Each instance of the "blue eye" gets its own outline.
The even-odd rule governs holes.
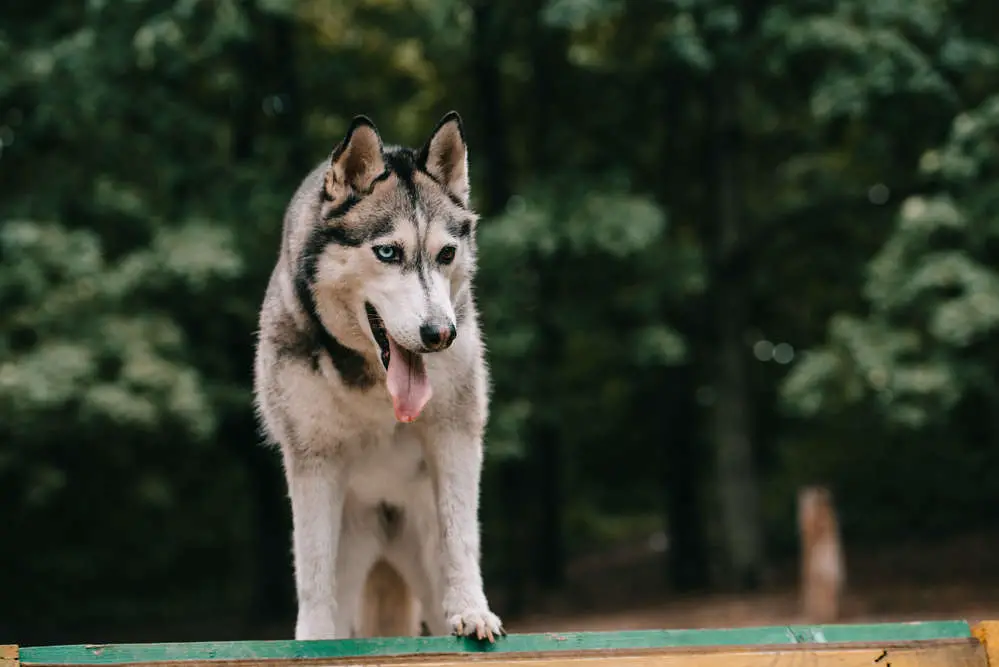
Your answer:
[[[381,245],[373,247],[373,252],[380,261],[387,263],[397,263],[401,261],[401,249],[393,245]]]

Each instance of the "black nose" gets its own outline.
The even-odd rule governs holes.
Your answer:
[[[429,349],[444,349],[450,345],[456,334],[456,330],[454,325],[450,323],[444,326],[437,324],[428,323],[420,326],[420,333],[423,344]]]

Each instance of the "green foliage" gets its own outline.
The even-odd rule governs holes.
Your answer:
[[[945,45],[952,53],[965,52],[982,46],[956,35],[945,4],[934,1],[902,2],[895,0],[881,0],[873,2],[838,2],[834,11],[819,10],[804,14],[794,13],[791,7],[779,7],[768,14],[764,34],[777,42],[780,58],[770,61],[778,72],[784,68],[785,59],[818,54],[835,59],[812,91],[811,107],[816,119],[825,120],[842,116],[859,117],[869,113],[872,100],[895,96],[930,96],[956,103],[956,92],[933,58],[933,52]]]
[[[0,513],[23,550],[0,550],[0,589],[20,600],[16,627],[87,620],[189,615],[191,608],[233,617],[248,606],[261,545],[287,539],[286,527],[255,524],[251,511],[287,502],[261,470],[279,474],[277,457],[257,449],[249,385],[257,309],[276,254],[283,206],[304,172],[325,157],[356,112],[371,115],[389,142],[418,143],[444,109],[460,109],[469,135],[473,197],[496,208],[481,220],[478,289],[494,382],[484,497],[485,539],[523,528],[507,515],[509,486],[490,477],[495,462],[529,473],[540,424],[558,436],[568,544],[575,546],[649,530],[649,516],[661,510],[664,452],[686,437],[697,463],[712,460],[718,324],[729,315],[717,300],[720,287],[739,286],[745,311],[742,354],[750,373],[745,405],[758,424],[766,514],[776,539],[791,539],[794,490],[804,479],[830,479],[844,492],[844,525],[867,535],[925,518],[928,531],[999,497],[986,480],[954,490],[937,472],[971,478],[994,462],[998,357],[999,98],[990,97],[999,78],[995,4],[981,0],[774,0],[766,3],[696,0],[549,0],[539,3],[375,0],[137,0],[82,3],[5,3],[0,11],[0,483]],[[719,242],[719,153],[730,152],[740,234]],[[755,360],[752,349],[760,337],[807,350],[788,365]],[[879,480],[895,464],[922,494]],[[484,550],[502,575],[514,556],[502,545]],[[529,476],[525,504],[533,509],[546,482]],[[81,584],[95,592],[86,601],[71,592]]]
[[[841,314],[831,322],[827,346],[812,352],[787,378],[783,394],[790,407],[808,416],[837,412],[862,403],[874,403],[889,420],[917,429],[934,420],[947,420],[964,397],[980,391],[993,400],[999,396],[994,355],[987,352],[999,332],[999,274],[995,270],[999,192],[993,183],[999,166],[999,99],[989,98],[976,109],[956,116],[949,138],[941,148],[928,151],[922,158],[923,173],[939,182],[938,193],[911,197],[902,204],[894,230],[868,267],[864,292],[870,311],[863,316]]]
[[[552,26],[567,28],[580,28],[594,21],[614,18],[621,12],[623,3],[616,0],[549,0],[543,10],[542,17],[545,22]]]
[[[557,186],[537,188],[512,198],[504,214],[482,223],[479,234],[480,254],[479,299],[493,360],[534,360],[533,368],[493,362],[495,397],[489,440],[490,452],[498,456],[523,456],[528,421],[539,411],[562,419],[575,403],[583,413],[595,408],[611,412],[634,397],[626,382],[632,368],[674,364],[685,358],[684,336],[660,320],[658,303],[672,292],[682,291],[673,282],[658,280],[664,251],[668,257],[674,250],[663,242],[666,218],[657,204],[646,197],[630,194],[614,183],[596,190],[588,180],[586,187]],[[530,402],[530,390],[542,374],[555,374],[564,379],[564,389],[541,404]],[[547,359],[537,348],[543,342],[538,331],[541,318],[551,321],[551,333],[564,341],[563,348]],[[582,421],[580,430],[564,425],[572,442],[598,444],[604,435]],[[601,300],[585,310],[577,307],[574,294],[601,294]],[[557,283],[546,292],[538,285],[544,276],[558,275]],[[627,322],[629,335],[622,337],[616,334],[622,322]],[[628,276],[623,280],[610,280],[614,276]]]
[[[215,416],[205,395],[202,378],[183,356],[185,345],[183,333],[169,315],[145,306],[139,315],[132,312],[137,304],[149,303],[147,295],[161,289],[189,289],[197,299],[197,288],[216,276],[238,275],[241,261],[218,231],[197,224],[176,231],[162,230],[150,244],[109,266],[103,257],[99,239],[91,232],[80,230],[70,232],[55,225],[8,220],[0,231],[0,254],[7,259],[0,284],[0,297],[6,305],[0,344],[5,360],[0,370],[0,415],[16,441],[30,441],[49,430],[41,426],[60,416],[96,432],[115,427],[153,432],[173,422],[183,427],[188,437],[204,440],[213,433]]]

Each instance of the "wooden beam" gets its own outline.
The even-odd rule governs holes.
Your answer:
[[[981,621],[972,628],[972,635],[981,642],[985,648],[990,667],[999,667],[999,621]]]
[[[943,652],[956,659],[976,651],[984,656],[984,650],[965,621],[893,623],[866,625],[780,626],[754,628],[568,633],[514,634],[491,644],[455,637],[409,637],[324,641],[272,641],[86,645],[29,647],[20,648],[20,664],[26,667],[138,665],[143,664],[198,666],[223,663],[252,665],[280,663],[300,667],[348,662],[356,665],[397,662],[446,665],[485,661],[499,665],[529,662],[555,666],[563,661],[622,660],[630,664],[673,665],[679,659],[704,661],[704,667],[722,667],[720,654],[742,656],[747,666],[760,664],[793,649],[788,658],[811,664],[810,656],[818,650],[831,665],[846,665],[859,656],[867,656],[863,667],[890,667],[884,658],[876,664],[870,650],[901,649],[904,658],[921,649],[931,649],[929,656]],[[900,665],[892,658],[891,667]]]
[[[157,662],[158,667],[291,667],[378,666],[460,667],[474,665],[481,667],[798,667],[976,667],[989,667],[984,646],[973,638],[891,643],[821,644],[738,647],[726,646],[669,648],[495,652],[471,652],[404,654],[390,656],[368,655],[343,656],[335,658],[308,658],[287,656],[282,658],[185,658]],[[124,665],[143,665],[149,663],[138,661],[118,663]]]
[[[18,667],[19,657],[19,653],[18,646],[14,645],[0,645],[0,667]]]

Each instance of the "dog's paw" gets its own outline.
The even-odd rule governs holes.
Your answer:
[[[461,612],[448,615],[448,623],[454,635],[461,636],[476,636],[478,640],[488,639],[491,643],[498,637],[506,634],[500,618],[485,607],[480,608],[467,608]]]

